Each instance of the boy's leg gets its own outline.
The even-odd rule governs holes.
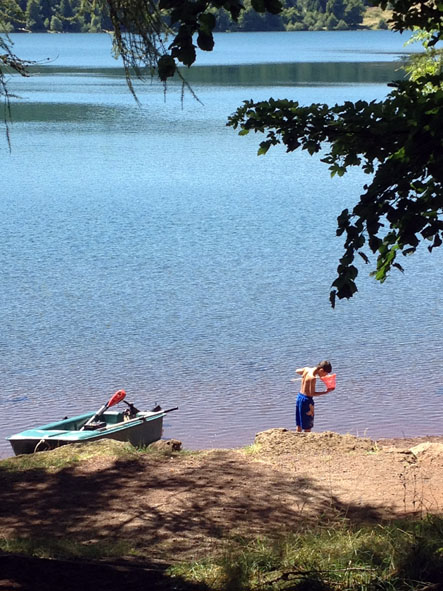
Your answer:
[[[302,429],[301,414],[301,410],[300,405],[301,405],[299,397],[296,398],[295,412],[296,431],[301,433]]]
[[[311,432],[312,429],[314,425],[314,401],[311,399],[313,401],[308,403],[306,411],[305,422],[307,428],[304,429],[305,432]]]

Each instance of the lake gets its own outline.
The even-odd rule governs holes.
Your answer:
[[[405,261],[406,273],[395,272],[380,286],[361,268],[358,295],[331,310],[328,298],[343,240],[335,236],[336,216],[355,203],[367,178],[359,169],[334,179],[318,158],[277,148],[257,158],[258,136],[239,137],[225,120],[245,99],[290,98],[303,103],[382,99],[388,91],[387,82],[402,75],[401,62],[414,47],[404,48],[405,37],[388,31],[352,32],[232,33],[217,35],[215,53],[199,55],[198,66],[184,72],[200,102],[187,93],[181,101],[181,84],[170,82],[166,93],[156,80],[136,84],[139,106],[128,91],[120,63],[112,58],[108,35],[12,35],[17,54],[36,61],[30,78],[10,77],[10,89],[21,98],[12,101],[11,153],[4,136],[0,144],[4,165],[0,220],[2,241],[0,444],[0,456],[11,455],[7,434],[100,407],[116,389],[125,388],[128,400],[145,409],[157,402],[180,410],[167,416],[164,436],[180,439],[185,448],[237,447],[253,443],[255,433],[273,427],[293,428],[297,384],[290,381],[296,368],[329,358],[337,375],[337,391],[317,400],[315,429],[373,437],[441,435],[443,422],[442,251],[423,249]]]

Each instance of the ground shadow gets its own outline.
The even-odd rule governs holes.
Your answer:
[[[8,568],[17,570],[17,589],[45,591],[62,585],[66,590],[77,577],[76,588],[89,589],[88,577],[119,580],[135,578],[131,589],[158,588],[171,583],[158,565],[199,558],[218,547],[221,542],[240,536],[248,538],[260,535],[278,535],[346,515],[348,519],[363,522],[382,519],[380,508],[367,505],[345,504],[331,492],[328,486],[306,476],[284,473],[267,464],[254,462],[240,454],[227,450],[219,450],[209,454],[171,457],[144,455],[123,459],[102,458],[68,467],[52,474],[40,469],[11,473],[0,470],[0,529],[6,537],[51,540],[70,539],[82,544],[104,541],[124,540],[138,551],[138,572],[132,568],[123,572],[114,566],[86,567],[84,563],[68,577],[69,567],[57,575],[68,580],[44,587],[51,566],[42,560],[38,566],[42,573],[38,578],[40,587],[28,586],[29,569],[20,567],[18,558],[3,559]],[[174,588],[179,589],[185,584],[174,579]],[[155,587],[145,582],[155,580]],[[101,588],[114,588],[102,583]]]
[[[43,535],[73,535],[81,539],[134,535],[152,544],[179,534],[183,537],[225,535],[229,530],[240,531],[243,525],[250,534],[292,528],[300,522],[316,523],[321,515],[345,514],[357,520],[380,519],[380,508],[364,505],[344,504],[324,485],[305,476],[283,474],[272,467],[247,461],[229,451],[219,451],[190,461],[186,459],[143,456],[127,460],[109,460],[86,472],[80,466],[68,467],[50,475],[41,469],[12,474],[0,473],[0,526],[7,531],[14,532],[14,536]]]
[[[134,591],[164,591],[173,589],[177,591],[207,591],[206,585],[185,582],[179,577],[172,578],[157,566],[156,568],[126,566],[100,563],[42,559],[30,557],[4,554],[0,556],[0,590],[9,591],[15,590],[26,591],[53,591],[58,588],[67,591],[95,591],[103,589],[107,591],[120,591],[125,588]]]

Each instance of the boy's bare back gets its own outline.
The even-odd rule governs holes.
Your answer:
[[[302,381],[300,391],[303,394],[307,396],[313,396],[315,393],[316,380],[317,376],[314,373],[317,367],[305,367],[297,370],[296,369],[296,373],[302,375]]]

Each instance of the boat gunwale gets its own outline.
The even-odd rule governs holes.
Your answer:
[[[93,439],[97,435],[103,436],[104,434],[113,433],[133,428],[144,423],[165,417],[166,412],[162,411],[139,411],[139,415],[129,420],[116,423],[112,423],[103,428],[91,430],[73,430],[54,428],[59,427],[65,423],[69,423],[78,420],[85,421],[96,413],[90,412],[67,419],[50,423],[37,427],[19,432],[5,438],[9,441],[17,441],[26,439],[31,440],[46,440],[57,441],[80,442]],[[113,413],[112,410],[109,414]]]

